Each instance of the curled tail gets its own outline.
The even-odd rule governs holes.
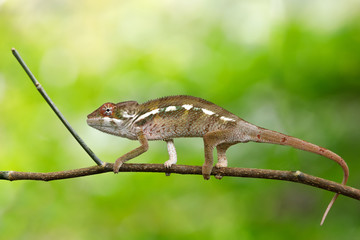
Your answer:
[[[277,144],[291,146],[298,149],[318,154],[323,156],[336,162],[342,167],[344,175],[343,177],[342,184],[345,185],[348,179],[349,175],[349,170],[347,165],[345,161],[338,155],[327,149],[320,147],[316,145],[294,137],[288,136],[284,134],[266,129],[262,128],[258,128],[258,130],[254,132],[255,136],[251,136],[252,140],[256,142]],[[340,193],[336,193],[329,204],[322,218],[320,225],[322,225],[329,211]]]

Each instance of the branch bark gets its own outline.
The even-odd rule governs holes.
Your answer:
[[[262,169],[240,168],[222,168],[218,169],[214,168],[211,175],[216,175],[238,177],[257,178],[281,180],[295,182],[323,189],[356,199],[360,201],[360,190],[331,181],[317,177],[298,171],[287,171]],[[31,180],[50,181],[63,179],[74,178],[104,173],[113,171],[113,163],[106,163],[102,166],[95,166],[65,171],[43,173],[33,172],[0,171],[0,179],[12,181],[19,180]],[[165,168],[163,164],[142,164],[129,163],[121,165],[120,172],[157,172],[181,174],[202,175],[202,170],[201,166],[174,165],[169,169]]]

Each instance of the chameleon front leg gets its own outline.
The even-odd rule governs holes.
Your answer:
[[[171,140],[165,140],[167,144],[167,148],[169,156],[169,160],[167,160],[164,164],[164,165],[166,168],[170,168],[172,165],[177,163],[177,155],[173,139],[169,139]]]
[[[177,155],[173,139],[169,139],[171,140],[165,140],[167,144],[167,148],[169,156],[169,160],[167,160],[164,164],[165,168],[169,169],[173,165],[177,163]],[[166,176],[170,176],[170,173],[166,172],[165,174]]]
[[[114,173],[118,173],[120,168],[124,162],[125,162],[140,155],[148,150],[148,141],[146,137],[144,135],[141,129],[139,131],[137,134],[138,139],[141,145],[142,146],[140,146],[125,154],[117,159],[114,165],[114,170],[113,168]]]

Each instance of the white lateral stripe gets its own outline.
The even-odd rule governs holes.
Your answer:
[[[123,115],[121,115],[125,118],[131,118],[135,116],[135,114],[131,115],[130,116],[127,112],[123,112]]]
[[[113,118],[112,121],[116,123],[118,126],[122,125],[124,121],[119,119]]]
[[[104,123],[108,124],[112,124],[110,123],[112,122],[118,125],[121,125],[123,121],[119,119],[113,118],[105,117],[101,119],[105,120],[104,121]]]
[[[187,110],[190,110],[193,106],[193,105],[186,104],[181,106]]]
[[[227,117],[221,116],[220,119],[224,121],[231,121],[235,122],[235,120]]]
[[[211,116],[211,115],[215,114],[215,113],[209,110],[202,108],[202,111],[206,114]]]
[[[168,106],[165,110],[165,112],[174,111],[176,110],[176,106]]]
[[[155,114],[159,113],[160,110],[159,109],[155,109],[151,111],[144,114],[140,116],[139,117],[135,122],[139,121],[140,120],[144,119],[149,116]]]

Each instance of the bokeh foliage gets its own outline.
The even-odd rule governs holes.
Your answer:
[[[93,164],[45,104],[11,54],[10,47],[16,47],[52,98],[73,126],[103,161],[113,161],[122,154],[136,147],[138,143],[97,132],[86,125],[86,115],[106,101],[136,100],[140,102],[166,95],[186,94],[201,97],[216,103],[255,124],[301,138],[328,148],[342,156],[348,163],[350,170],[350,185],[359,188],[360,94],[360,4],[357,0],[335,1],[287,1],[283,0],[221,1],[176,1],[172,0],[152,1],[43,1],[2,0],[0,5],[0,165],[2,170],[34,171],[56,171],[88,166]],[[123,173],[115,176],[110,174],[47,183],[37,182],[0,182],[0,238],[13,239],[184,239],[305,239],[353,239],[360,234],[360,213],[359,202],[342,196],[336,202],[323,227],[318,226],[323,212],[333,194],[298,184],[266,180],[233,178],[205,181],[199,176],[165,176],[161,174]],[[342,173],[339,166],[325,158],[286,147],[249,143],[232,147],[228,152],[229,166],[297,170],[341,182]],[[179,164],[201,165],[203,161],[202,139],[180,139],[176,141]],[[164,142],[151,142],[149,152],[132,161],[162,163],[168,158]]]

